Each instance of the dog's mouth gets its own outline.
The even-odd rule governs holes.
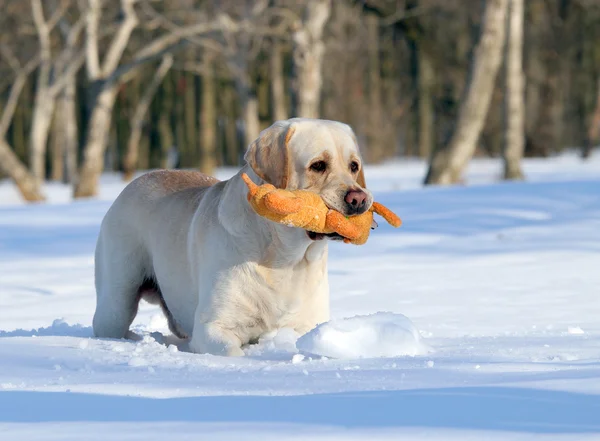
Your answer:
[[[318,233],[310,231],[306,231],[307,234],[310,239],[314,241],[324,240],[325,239],[341,241],[344,240],[344,237],[336,233],[332,233],[326,234],[322,233]]]
[[[337,233],[332,233],[326,234],[322,233],[318,233],[310,231],[306,231],[307,236],[312,240],[315,241],[326,239],[337,241],[342,241],[346,239]],[[373,219],[371,226],[372,231],[378,227],[377,222]]]

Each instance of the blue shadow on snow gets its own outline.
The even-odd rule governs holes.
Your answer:
[[[287,423],[336,426],[355,428],[379,427],[384,428],[416,427],[506,431],[537,433],[600,433],[600,396],[576,393],[523,388],[472,387],[468,388],[452,388],[287,396],[227,396],[193,397],[161,399],[138,397],[73,393],[13,391],[0,392],[0,422],[173,422],[178,421],[236,423]]]

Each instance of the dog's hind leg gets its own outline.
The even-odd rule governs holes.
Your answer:
[[[167,305],[162,294],[160,287],[154,278],[147,278],[143,283],[138,290],[140,298],[151,304],[160,305],[161,308],[166,318],[167,318],[169,330],[179,339],[186,339],[189,337],[186,333],[179,325],[174,318]]]
[[[93,332],[96,337],[124,339],[128,334],[129,328],[136,315],[140,298],[139,288],[145,278],[144,257],[135,249],[128,248],[123,242],[116,243],[120,238],[113,236],[107,239],[101,231],[96,248],[95,261],[96,309],[93,319]]]

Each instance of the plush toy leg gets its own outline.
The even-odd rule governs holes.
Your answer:
[[[295,196],[290,196],[283,194],[279,192],[273,192],[265,195],[264,200],[265,206],[270,210],[281,215],[286,215],[296,213],[302,209],[302,203],[301,199]]]
[[[394,213],[386,207],[381,204],[377,202],[373,202],[372,207],[373,211],[381,216],[391,225],[395,227],[399,227],[402,223],[401,219]]]
[[[359,229],[353,224],[344,216],[340,213],[334,210],[329,210],[326,220],[326,228],[332,230],[345,238],[353,240],[359,237],[360,233]]]

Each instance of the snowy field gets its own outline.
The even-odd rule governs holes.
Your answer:
[[[420,188],[425,164],[408,160],[367,169],[367,182],[379,201],[393,208],[405,222],[397,231],[382,223],[361,248],[337,243],[330,244],[331,324],[296,342],[297,335],[286,329],[248,349],[246,358],[228,358],[187,353],[183,343],[170,336],[159,310],[146,304],[132,326],[144,338],[139,342],[93,339],[90,326],[95,303],[93,283],[93,250],[101,218],[123,186],[116,176],[105,175],[99,200],[70,203],[67,187],[48,185],[49,205],[23,206],[11,183],[0,182],[0,440],[196,440],[201,439],[314,440],[445,440],[600,439],[600,154],[585,162],[573,155],[525,162],[528,183],[498,183],[500,161],[480,160],[473,162],[467,177],[468,186],[448,188]],[[219,177],[228,177],[234,170],[220,170]],[[328,338],[340,347],[327,347]]]

